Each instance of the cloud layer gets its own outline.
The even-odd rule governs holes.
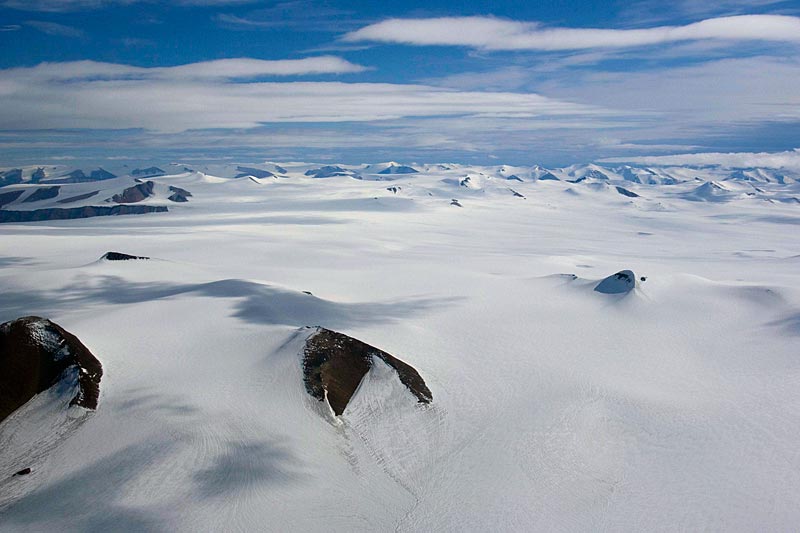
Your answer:
[[[390,120],[405,117],[476,116],[523,118],[567,116],[595,117],[608,113],[595,107],[570,103],[533,94],[461,91],[413,84],[319,82],[240,82],[244,78],[317,72],[347,72],[363,68],[332,56],[302,60],[268,61],[236,59],[197,63],[175,67],[144,68],[88,61],[42,64],[35,67],[0,70],[0,96],[5,104],[0,107],[0,121],[6,129],[94,128],[105,129],[143,128],[158,131],[182,131],[191,129],[246,128],[274,122],[337,122]]]
[[[800,42],[800,17],[773,15],[743,15],[739,16],[713,18],[682,26],[664,26],[642,29],[546,28],[537,23],[516,21],[489,17],[456,17],[401,19],[388,19],[346,34],[342,39],[347,42],[377,42],[416,45],[441,45],[462,46],[486,50],[538,50],[543,51],[633,47],[685,41],[715,39],[745,41],[759,40],[785,42]]]

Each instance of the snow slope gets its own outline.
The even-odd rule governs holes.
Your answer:
[[[695,201],[704,180],[665,184],[636,183],[614,173],[580,182],[540,180],[518,168],[413,165],[420,173],[394,176],[392,183],[340,176],[317,180],[303,174],[322,165],[280,163],[287,177],[249,180],[189,172],[154,178],[159,203],[170,185],[192,191],[189,203],[172,205],[166,214],[0,225],[0,322],[31,314],[47,316],[78,336],[104,365],[100,402],[96,413],[65,412],[56,391],[38,396],[0,426],[0,527],[3,531],[84,530],[414,531],[792,530],[800,520],[800,361],[797,357],[800,311],[800,204],[782,201],[800,194],[794,181],[725,185],[724,201]],[[386,351],[417,368],[434,395],[432,405],[419,404],[380,363],[371,370],[339,420],[305,392],[300,363],[308,325],[338,330]],[[605,294],[594,290],[602,279],[626,268],[647,279],[627,293]],[[98,261],[109,249],[153,258],[148,261]],[[615,185],[637,193],[637,199],[618,194]],[[33,469],[27,477],[9,477],[24,466]]]

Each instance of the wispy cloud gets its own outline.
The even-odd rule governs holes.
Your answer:
[[[271,6],[252,10],[243,15],[224,13],[215,15],[214,19],[223,27],[236,30],[253,30],[288,27],[296,31],[309,31],[342,32],[362,26],[368,22],[359,17],[352,11],[333,7],[308,0],[293,0],[277,3]]]
[[[32,27],[44,33],[49,35],[73,38],[79,38],[84,37],[85,33],[81,29],[58,23],[47,21],[30,20],[25,22],[25,25]]]
[[[62,63],[43,63],[34,67],[18,68],[0,70],[0,79],[15,80],[22,82],[83,82],[89,84],[99,81],[117,81],[160,80],[173,82],[197,80],[213,81],[247,79],[269,76],[292,76],[316,74],[345,74],[366,71],[367,67],[355,64],[335,56],[319,56],[300,59],[266,60],[247,58],[222,59],[169,67],[139,67],[121,64],[98,62],[88,60]]]
[[[0,26],[0,32],[8,32],[17,31],[21,29],[21,25],[15,24],[11,24],[9,25],[4,25]]]
[[[377,42],[416,45],[440,45],[461,46],[487,50],[574,50],[596,48],[624,48],[686,41],[711,39],[741,41],[756,40],[786,42],[800,42],[800,17],[773,15],[744,15],[708,19],[682,26],[664,26],[641,29],[549,28],[534,22],[525,22],[489,17],[455,17],[408,19],[388,19],[345,34],[342,39],[346,42]]]
[[[800,170],[800,148],[796,150],[773,153],[762,152],[758,153],[747,152],[729,153],[701,153],[655,156],[607,158],[600,160],[601,162],[620,163],[631,163],[660,166],[676,166],[680,165],[703,166],[720,166],[726,168],[748,168],[753,167]]]

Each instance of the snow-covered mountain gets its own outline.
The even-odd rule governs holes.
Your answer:
[[[791,530],[800,522],[798,339],[800,330],[800,185],[797,174],[769,169],[584,165],[556,168],[409,162],[354,165],[272,161],[209,165],[184,162],[102,166],[112,179],[60,181],[98,168],[35,166],[3,170],[0,205],[0,325],[23,317],[35,353],[63,363],[62,338],[71,335],[103,365],[96,406],[73,404],[85,365],[59,367],[0,423],[0,531],[316,531]],[[0,381],[22,374],[3,335],[10,326],[0,326]]]

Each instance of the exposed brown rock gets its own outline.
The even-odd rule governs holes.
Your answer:
[[[364,377],[373,365],[374,357],[378,357],[395,370],[400,380],[421,403],[431,403],[432,395],[419,373],[412,367],[383,351],[346,335],[323,328],[318,328],[316,333],[309,337],[305,344],[303,365],[305,386],[308,393],[322,402],[327,397],[328,402],[336,415],[341,415]]]
[[[37,394],[56,384],[66,368],[77,366],[79,391],[69,404],[95,410],[98,401],[102,367],[99,362],[78,338],[51,321],[38,317],[30,316],[17,319],[0,325],[0,422]]]
[[[111,201],[117,203],[134,203],[139,202],[151,196],[152,196],[154,188],[154,182],[150,181],[146,181],[125,189],[122,193],[112,196]]]

